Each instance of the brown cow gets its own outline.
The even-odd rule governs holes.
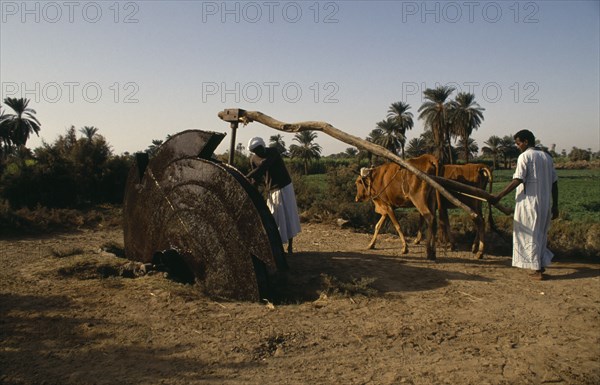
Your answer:
[[[427,223],[427,259],[435,259],[435,219],[436,197],[435,190],[425,182],[409,171],[394,163],[387,163],[381,166],[370,169],[363,169],[356,181],[357,194],[355,198],[355,202],[372,200],[375,206],[375,211],[382,215],[375,227],[375,232],[368,248],[374,248],[377,236],[386,218],[389,217],[397,231],[403,245],[403,253],[407,253],[408,249],[405,239],[393,210],[399,207],[415,207]],[[406,160],[412,165],[424,173],[436,175],[438,161],[433,155],[423,155],[417,158]]]
[[[444,165],[442,168],[442,174],[444,178],[460,182],[469,185],[477,187],[485,190],[488,183],[490,184],[490,194],[492,187],[492,173],[489,167],[484,164],[467,164],[463,165]],[[472,246],[472,252],[476,254],[476,258],[479,259],[483,257],[485,246],[484,242],[485,222],[482,213],[482,201],[457,193],[456,197],[471,208],[479,215],[473,219],[476,233]],[[450,243],[452,249],[454,249],[455,245],[453,236],[451,234],[447,209],[456,207],[438,193],[439,221],[440,229],[443,240]],[[489,218],[491,218],[491,208],[490,206]]]

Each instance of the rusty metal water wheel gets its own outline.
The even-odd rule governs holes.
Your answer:
[[[273,218],[261,196],[238,170],[211,158],[214,150],[225,135],[190,129],[172,137],[160,147],[155,157],[148,161],[142,156],[138,156],[128,178],[124,206],[124,229],[125,251],[128,258],[151,263],[157,254],[162,258],[179,258],[176,262],[188,268],[208,295],[243,300],[257,300],[270,296],[269,277],[286,267],[280,236]]]

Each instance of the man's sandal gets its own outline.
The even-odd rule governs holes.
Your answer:
[[[542,281],[544,278],[542,272],[542,270],[538,270],[540,271],[535,271],[528,274],[529,278],[533,280]]]

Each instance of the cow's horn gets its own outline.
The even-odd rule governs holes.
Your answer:
[[[362,167],[360,170],[360,175],[361,177],[365,177],[369,175],[372,169],[370,168]]]

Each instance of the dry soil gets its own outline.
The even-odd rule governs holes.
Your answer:
[[[44,237],[0,240],[0,384],[442,384],[600,384],[600,265],[572,258],[557,260],[548,271],[548,280],[538,282],[528,279],[526,272],[511,267],[509,255],[488,255],[482,260],[473,260],[469,251],[450,252],[438,248],[438,262],[426,261],[423,246],[412,246],[408,254],[401,255],[397,237],[383,234],[375,250],[365,250],[371,235],[320,224],[306,224],[295,242],[296,252],[289,260],[290,270],[276,302],[246,303],[205,297],[196,286],[175,283],[159,273],[130,278],[114,275],[127,261],[100,249],[109,242],[123,243],[121,229],[91,230]]]

